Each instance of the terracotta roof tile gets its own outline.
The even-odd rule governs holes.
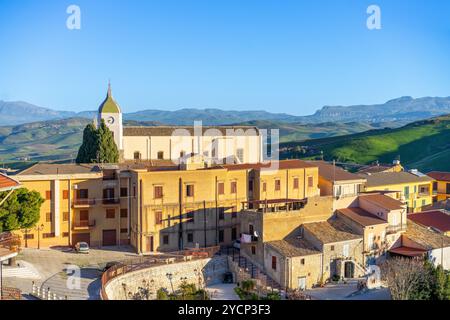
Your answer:
[[[361,194],[359,199],[364,199],[380,207],[390,210],[397,210],[404,209],[404,204],[400,201],[386,195],[380,194]]]
[[[6,191],[17,188],[20,186],[20,183],[17,181],[1,173],[0,174],[0,191]]]
[[[442,232],[446,232],[450,231],[450,214],[440,210],[436,210],[432,211],[428,211],[417,213],[407,215],[409,219],[421,225],[428,227],[432,227],[437,229]]]
[[[320,254],[320,251],[314,248],[314,246],[307,241],[303,239],[291,238],[287,238],[282,240],[270,241],[266,243],[268,245],[278,252],[284,256],[289,257],[304,256],[309,255]]]
[[[363,226],[369,226],[383,224],[387,224],[388,222],[370,213],[365,210],[358,207],[351,207],[353,208],[349,208],[339,209],[338,212]]]
[[[348,181],[361,180],[365,180],[365,178],[355,174],[349,172],[338,166],[333,166],[333,164],[328,163],[324,161],[307,161],[307,163],[318,166],[319,170],[319,175],[325,179],[329,181]]]
[[[437,171],[434,171],[427,173],[428,176],[436,180],[441,181],[449,181],[450,183],[450,172],[443,172]]]

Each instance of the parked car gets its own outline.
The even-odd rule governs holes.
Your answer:
[[[78,242],[75,246],[75,248],[76,252],[81,253],[89,253],[89,245],[85,242]]]
[[[241,249],[240,248],[241,241],[240,240],[236,240],[233,244],[233,247],[237,249]]]

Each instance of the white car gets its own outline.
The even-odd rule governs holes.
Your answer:
[[[81,253],[89,253],[89,245],[85,242],[78,242],[75,246],[75,248],[76,252]]]

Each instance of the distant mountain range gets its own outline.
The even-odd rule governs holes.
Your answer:
[[[398,122],[402,124],[450,113],[450,97],[427,97],[415,99],[411,97],[403,97],[386,102],[385,104],[345,106],[325,106],[312,115],[306,116],[296,116],[284,113],[272,113],[265,111],[228,111],[217,109],[199,109],[185,108],[175,111],[153,110],[146,110],[124,114],[124,120],[153,121],[171,125],[190,125],[196,120],[202,120],[204,125],[218,125],[256,121],[273,121],[289,123],[307,124],[335,122],[393,123]],[[96,116],[96,111],[71,112],[67,111],[59,111],[41,107],[25,102],[8,102],[0,100],[0,125],[15,125],[33,122],[62,119],[77,117],[91,119]]]

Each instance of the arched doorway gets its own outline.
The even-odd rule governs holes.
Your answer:
[[[354,263],[350,261],[346,261],[344,264],[344,277],[347,278],[354,278]]]

